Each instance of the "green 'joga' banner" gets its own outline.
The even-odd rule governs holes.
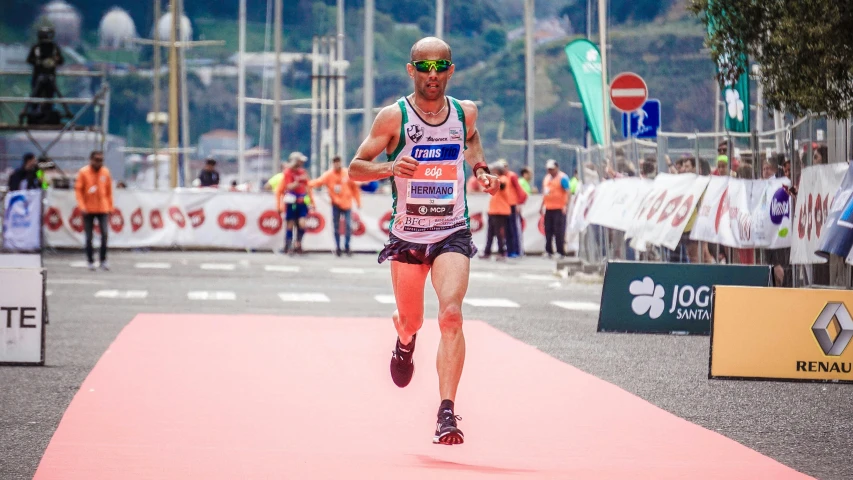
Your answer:
[[[575,80],[576,86],[583,108],[584,113],[594,142],[600,145],[604,143],[604,130],[605,114],[603,104],[602,79],[602,70],[600,53],[596,45],[585,39],[577,39],[568,44],[565,49],[570,69]]]
[[[710,329],[712,286],[719,285],[755,286],[764,287],[770,284],[770,266],[716,265],[633,262],[608,262],[605,273],[598,327],[598,332],[661,333],[683,333],[709,335]]]

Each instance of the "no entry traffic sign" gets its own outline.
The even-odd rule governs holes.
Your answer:
[[[648,90],[645,81],[637,74],[630,72],[618,74],[612,81],[610,87],[610,97],[613,104],[617,109],[623,112],[632,112],[642,107],[646,101],[648,96]]]

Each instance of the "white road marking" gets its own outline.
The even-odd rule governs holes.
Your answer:
[[[142,269],[171,269],[171,263],[159,262],[150,262],[148,263],[142,262],[135,264],[135,268]]]
[[[148,297],[148,292],[144,290],[101,290],[95,293],[95,298],[133,299],[144,299]]]
[[[590,302],[557,301],[556,301],[552,301],[551,304],[566,309],[570,310],[583,311],[600,311],[600,305],[596,303]]]
[[[278,296],[284,302],[323,302],[326,303],[331,301],[324,293],[309,293],[290,292],[286,293],[279,293]]]
[[[469,277],[472,278],[478,278],[482,279],[489,278],[495,278],[495,274],[491,272],[479,272],[471,271],[473,272],[469,272]]]
[[[188,300],[236,300],[236,293],[229,291],[191,291],[187,293]]]
[[[202,270],[217,270],[232,271],[237,267],[233,264],[211,263],[205,263],[200,266]]]
[[[339,267],[329,268],[329,273],[340,274],[364,274],[366,269],[361,268]]]
[[[104,281],[93,280],[81,279],[56,279],[50,278],[46,281],[50,284],[61,284],[84,285],[97,285],[107,283]]]
[[[471,306],[480,307],[494,307],[513,308],[517,308],[520,306],[511,300],[499,298],[467,298],[463,301]]]
[[[46,290],[45,293],[46,296],[51,296],[53,292],[51,291],[53,290]]]
[[[395,296],[393,295],[377,295],[373,298],[375,298],[377,302],[384,304],[394,304],[396,303]]]
[[[284,265],[265,265],[265,271],[274,272],[284,272],[295,273],[300,271],[300,266]]]
[[[554,281],[557,277],[553,275],[530,274],[525,274],[521,277],[526,280],[547,281]]]
[[[88,266],[88,262],[84,261],[76,261],[70,263],[70,267],[77,268],[85,268]]]

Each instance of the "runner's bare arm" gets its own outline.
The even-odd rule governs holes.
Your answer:
[[[397,139],[401,127],[402,115],[399,107],[395,104],[383,108],[377,116],[369,134],[360,146],[349,166],[349,175],[352,180],[367,182],[394,176],[398,176],[406,178],[411,178],[419,162],[410,157],[404,156],[393,162],[375,162],[376,157],[387,151]]]
[[[468,133],[467,142],[467,149],[465,152],[466,161],[472,168],[479,163],[485,163],[485,157],[476,123],[478,115],[478,108],[472,101],[464,100],[459,102],[465,114],[466,128]],[[487,193],[494,195],[501,188],[497,176],[487,173],[482,168],[478,168],[474,173],[479,182]]]

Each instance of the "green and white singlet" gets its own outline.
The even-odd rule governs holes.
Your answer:
[[[448,95],[447,99],[449,112],[446,121],[438,125],[430,125],[420,117],[407,98],[400,98],[397,103],[402,112],[402,123],[399,142],[395,150],[387,159],[391,162],[402,156],[410,156],[420,163],[411,179],[392,177],[393,212],[390,227],[391,233],[402,240],[422,244],[438,242],[455,232],[470,228],[466,195],[465,156],[467,130],[463,111],[458,101]]]

